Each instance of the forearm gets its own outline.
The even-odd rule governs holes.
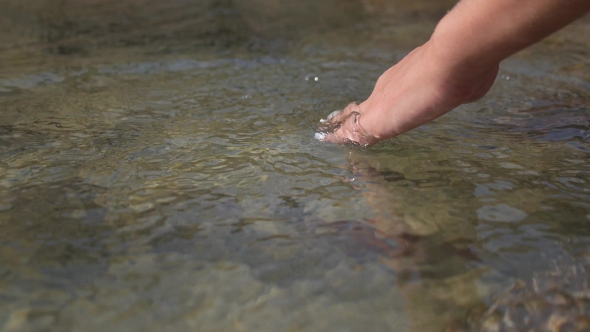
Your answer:
[[[494,65],[511,55],[535,43],[580,17],[590,10],[590,0],[463,0],[448,14],[441,21],[437,27],[430,41],[441,57],[451,65],[457,65],[471,68]]]

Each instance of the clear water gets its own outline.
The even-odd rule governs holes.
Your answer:
[[[302,1],[258,0],[86,1],[0,0],[0,263],[0,329],[7,331],[128,331],[478,331],[504,324],[505,330],[553,330],[584,325],[590,317],[588,274],[590,263],[590,111],[590,21],[585,19],[506,61],[490,94],[481,101],[460,108],[429,125],[369,149],[328,145],[313,140],[319,119],[353,101],[361,101],[369,95],[374,81],[383,71],[428,38],[438,19],[453,5],[453,1],[398,1],[358,0]]]

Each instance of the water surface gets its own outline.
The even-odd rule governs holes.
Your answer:
[[[588,283],[590,232],[589,106],[590,102],[590,21],[583,20],[505,62],[490,94],[479,102],[463,106],[431,124],[369,149],[328,145],[313,140],[318,120],[334,110],[367,97],[378,75],[428,38],[438,19],[453,5],[453,1],[359,1],[335,0],[322,2],[178,0],[74,1],[2,0],[0,35],[0,275],[0,329],[7,331],[67,330],[292,331],[476,331],[503,325],[508,330],[557,330],[585,324],[590,318]]]

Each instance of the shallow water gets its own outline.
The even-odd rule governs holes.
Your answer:
[[[583,327],[590,318],[588,278],[590,239],[590,124],[590,22],[587,18],[506,61],[490,94],[480,101],[460,108],[433,123],[370,149],[327,145],[313,140],[319,119],[350,102],[367,98],[378,75],[428,38],[438,19],[453,5],[453,1],[362,1],[346,0],[286,2],[277,0],[193,1],[84,1],[0,0],[0,44],[0,308],[0,328],[5,331],[44,330],[241,331],[476,331],[504,324],[507,330],[561,330],[572,326]]]

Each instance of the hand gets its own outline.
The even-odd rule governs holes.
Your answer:
[[[522,49],[540,40],[590,11],[590,0],[570,0],[565,7],[562,0],[524,0],[520,1],[504,0],[462,0],[439,23],[430,40],[422,46],[416,49],[380,77],[370,97],[358,106],[350,105],[342,112],[323,124],[327,134],[320,134],[318,138],[335,143],[354,143],[366,146],[403,133],[435,119],[464,103],[473,102],[484,96],[492,85],[497,75],[500,61]]]
[[[359,106],[354,103],[350,103],[347,107],[340,111],[333,112],[328,116],[326,120],[319,120],[323,124],[319,127],[322,132],[315,135],[317,139],[334,143],[347,144],[355,144],[363,146],[370,146],[380,141],[374,136],[365,131],[360,125],[360,121],[361,111]]]
[[[359,105],[351,104],[338,114],[326,121],[321,128],[328,133],[319,138],[325,141],[337,143],[351,143],[368,146],[403,133],[435,119],[464,103],[476,101],[485,95],[493,84],[498,72],[498,64],[487,66],[466,65],[451,59],[445,59],[444,52],[439,52],[431,41],[413,51],[379,78],[372,94],[367,100]]]

